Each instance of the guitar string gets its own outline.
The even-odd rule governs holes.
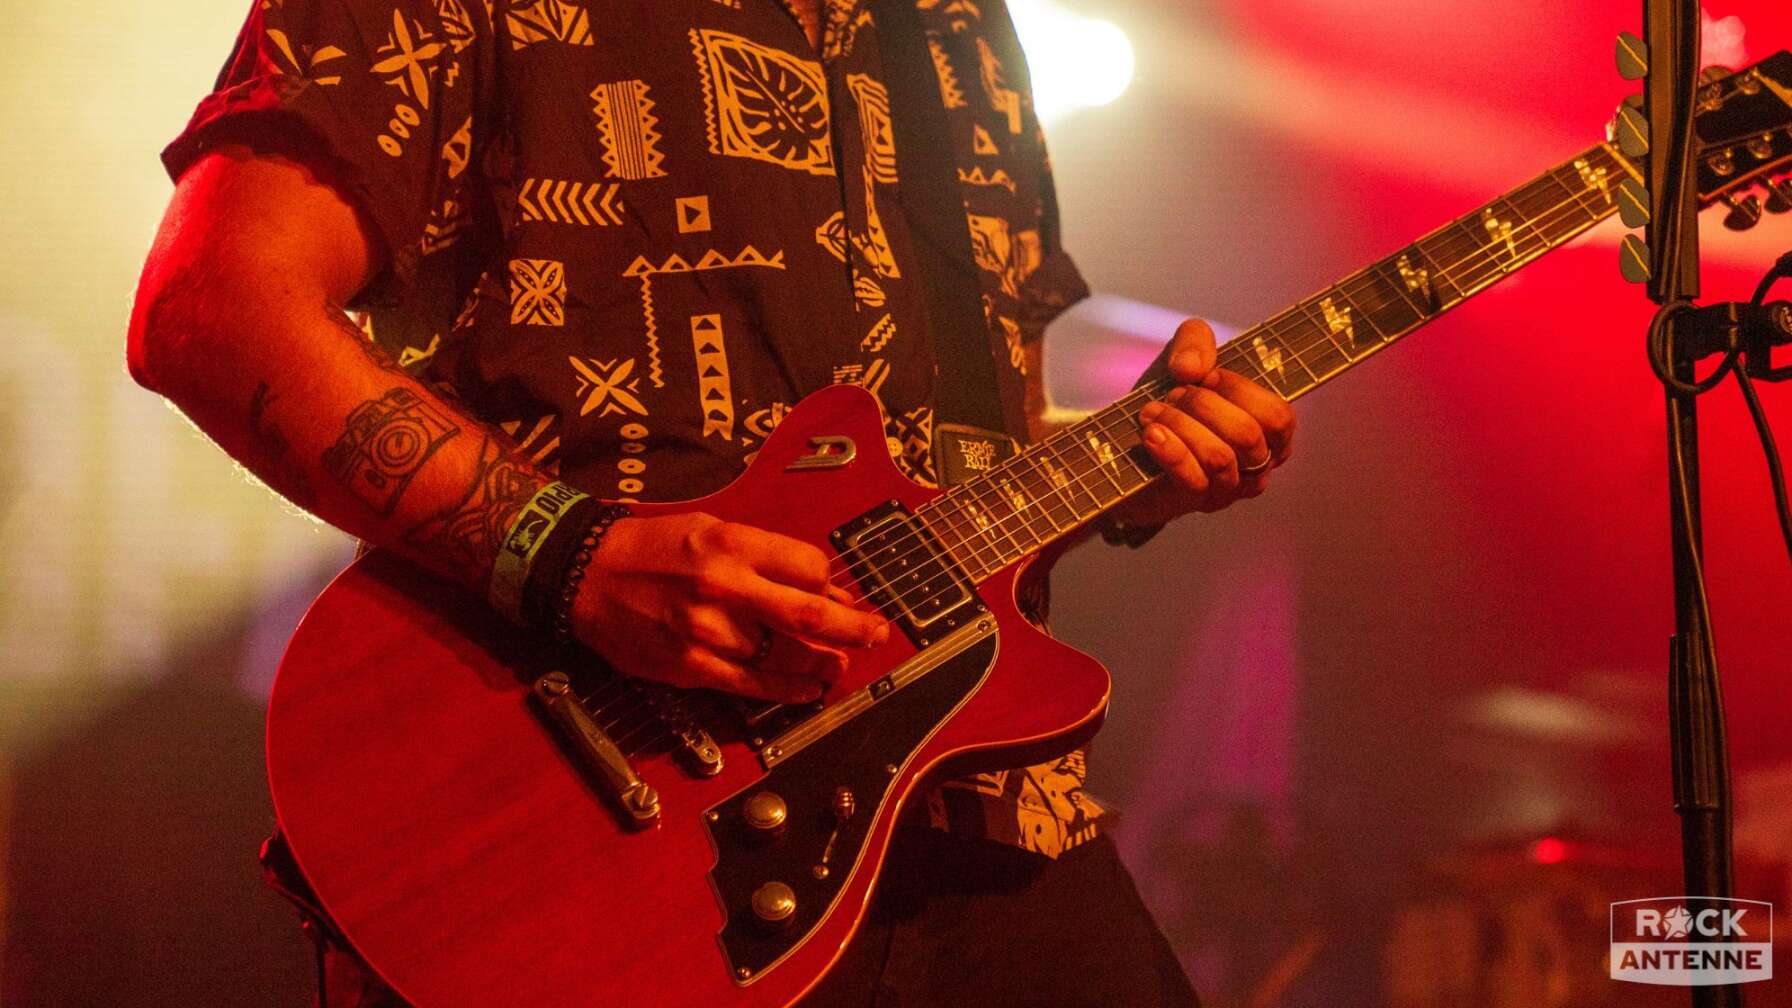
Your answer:
[[[1545,247],[1516,265],[1510,264],[1507,257],[1496,251],[1498,244],[1481,245],[1475,252],[1460,258],[1449,265],[1438,270],[1438,275],[1457,287],[1462,296],[1450,304],[1442,305],[1428,317],[1421,314],[1420,323],[1426,322],[1472,297],[1482,285],[1490,283],[1530,262],[1572,238],[1575,234],[1569,234],[1553,240],[1544,237]],[[1609,211],[1594,213],[1583,200],[1589,194],[1584,188],[1577,194],[1573,187],[1562,182],[1554,173],[1560,169],[1553,169],[1533,181],[1553,178],[1571,197],[1539,212],[1522,226],[1525,230],[1538,231],[1546,224],[1553,225],[1562,221],[1561,211],[1572,206],[1584,213],[1591,214],[1593,219],[1585,221],[1576,233],[1596,224],[1607,215]],[[1339,366],[1320,374],[1311,367],[1305,368],[1314,380],[1295,393],[1297,395],[1309,391],[1337,372],[1347,368],[1367,354],[1352,358],[1327,330],[1314,326],[1315,331],[1319,332],[1319,338],[1291,355],[1296,359],[1318,360],[1320,356],[1336,353],[1339,359]],[[1000,548],[996,540],[998,536],[1012,540],[1016,531],[1005,531],[983,527],[966,535],[961,528],[953,527],[952,531],[963,536],[967,542],[977,538],[985,539],[998,558],[1002,559]],[[1274,323],[1300,312],[1304,307],[1304,303],[1298,307],[1283,311],[1259,328],[1269,328],[1271,333],[1280,337],[1285,334],[1275,332]],[[1373,266],[1351,275],[1333,286],[1349,297],[1350,291],[1345,285],[1354,280],[1361,280]],[[1087,472],[1078,475],[1074,481],[1079,484],[1099,470],[1106,472],[1111,463],[1104,461],[1098,463]],[[1415,325],[1393,337],[1380,339],[1370,352],[1383,347],[1419,327]],[[1477,272],[1473,276],[1453,277],[1454,271],[1474,264]],[[1432,234],[1439,234],[1454,226],[1465,225],[1472,214],[1440,229]],[[972,560],[983,569],[983,562],[977,554],[977,546],[971,542]],[[1020,557],[1008,558],[987,571],[998,570]],[[995,520],[995,524],[999,525],[1018,515],[1011,511],[1009,516]],[[1520,232],[1520,227],[1513,227],[1511,234],[1515,240]],[[1111,503],[1097,508],[1095,514],[1113,505]],[[1076,525],[1086,520],[1086,516],[1079,516]],[[926,588],[929,583],[922,583],[916,590]],[[1475,264],[1476,259],[1486,259],[1485,263]],[[950,587],[934,594],[944,594]],[[1514,193],[1529,187],[1528,183]],[[1072,507],[1073,513],[1080,513],[1077,508]],[[947,515],[949,524],[956,525]],[[936,574],[932,580],[937,580],[940,575]],[[920,605],[925,605],[928,600],[924,600]],[[974,498],[979,496],[973,491]],[[1104,431],[1107,424],[1103,423]],[[1024,550],[1020,555],[1025,556]]]
[[[953,500],[962,489],[976,502],[981,502],[982,494],[976,487],[985,479],[950,488],[917,512],[917,520],[930,532],[932,524],[922,515],[937,512],[951,531],[970,544],[975,537],[987,537],[998,562],[995,567],[986,569],[972,542],[973,560],[981,571],[972,578],[985,577],[1025,556],[1024,550],[1014,559],[1006,559],[993,534],[998,532],[1012,544],[1018,545],[1014,537],[1020,532],[1035,534],[1025,512],[1036,507],[1041,508],[1053,530],[1051,535],[1056,536],[1075,529],[1091,517],[1112,506],[1114,502],[1099,506],[1089,516],[1082,516],[1065,496],[1066,484],[1053,481],[1051,492],[1039,496],[1018,509],[1011,509],[1007,515],[980,526],[977,531],[965,536],[955,520],[940,505]],[[1373,352],[1413,331],[1479,293],[1481,285],[1494,281],[1554,249],[1577,235],[1577,231],[1551,242],[1544,237],[1545,247],[1522,263],[1506,266],[1497,250],[1499,244],[1497,240],[1480,246],[1473,252],[1437,270],[1438,275],[1452,283],[1461,295],[1454,303],[1440,304],[1432,312],[1413,302],[1407,293],[1396,288],[1396,293],[1419,315],[1416,324],[1391,337],[1384,337],[1369,352]],[[1291,359],[1300,364],[1314,380],[1292,395],[1297,396],[1311,390],[1339,370],[1348,368],[1362,357],[1352,358],[1329,330],[1315,327],[1321,337],[1307,345],[1292,349]],[[1583,185],[1578,191],[1572,186],[1562,182],[1555,174],[1563,169],[1559,165],[1514,190],[1515,194],[1542,180],[1552,178],[1569,193],[1569,198],[1558,203],[1511,230],[1510,235],[1515,238],[1521,231],[1539,232],[1546,222],[1553,223],[1559,221],[1561,212],[1571,208],[1592,214],[1592,218],[1580,231],[1597,224],[1610,214],[1611,195],[1605,194],[1607,206],[1602,212],[1589,209],[1584,200],[1591,195],[1591,187]],[[1132,410],[1122,407],[1131,399],[1149,399],[1156,389],[1151,385],[1135,390],[1109,406],[1031,446],[1004,465],[1019,461],[1035,453],[1042,456],[1055,439],[1071,432],[1088,433],[1081,429],[1092,423],[1104,435],[1117,418],[1130,418]],[[1157,477],[1144,471],[1132,454],[1136,444],[1123,446],[1124,450],[1116,452],[1114,460],[1101,460],[1086,473],[1075,473],[1075,458],[1070,465],[1061,467],[1073,474],[1068,482],[1077,485],[1094,500],[1099,500],[1083,483],[1100,470],[1118,487],[1113,473],[1107,471],[1110,465],[1117,466],[1118,457],[1125,457],[1138,471],[1138,475],[1150,477],[1143,483],[1122,493],[1123,497],[1146,486]],[[1276,331],[1276,323],[1306,315],[1306,322],[1311,320],[1310,309],[1305,299],[1275,315],[1253,329],[1268,329],[1270,334],[1282,339],[1285,335]],[[1374,287],[1359,287],[1354,298],[1347,284],[1364,281],[1370,271],[1384,265],[1385,259],[1353,272],[1330,287],[1342,292],[1355,305],[1365,290],[1373,291]],[[644,697],[629,697],[625,692],[605,701],[605,707],[625,700],[623,712],[609,723],[613,728],[647,705]],[[1075,517],[1068,529],[1060,529],[1045,500],[1052,495],[1058,496]],[[1342,357],[1341,367],[1321,376],[1309,366],[1309,361],[1316,361],[1335,351]],[[1422,255],[1421,243],[1434,236],[1441,236],[1452,228],[1466,226],[1466,221],[1473,217],[1473,213],[1455,220],[1415,240],[1410,246]],[[836,569],[831,561],[828,582],[844,589],[847,596],[857,602],[865,601],[865,594],[855,594],[856,578],[850,586],[838,585],[835,580],[842,575],[850,575],[850,569]],[[1476,270],[1487,269],[1485,274],[1476,276],[1465,286],[1450,274],[1478,260],[1485,260]],[[632,737],[644,729],[655,726],[665,727],[658,717],[650,717],[621,737],[629,747],[637,745]],[[1619,167],[1616,157],[1605,144],[1589,150],[1588,157],[1604,153],[1614,161],[1612,167]],[[916,531],[909,538],[918,541],[918,545],[905,552],[904,557],[927,545],[924,534]],[[594,699],[624,679],[620,677],[594,691],[589,699]],[[1140,433],[1136,427],[1122,428],[1119,440]],[[906,605],[912,590],[893,597],[892,602]],[[1249,355],[1240,344],[1240,351],[1232,355],[1249,363]],[[1003,531],[1002,527],[1012,521],[1018,523],[1019,528]],[[963,563],[947,546],[947,558]],[[664,729],[659,737],[671,740],[672,732]],[[1017,474],[1024,483],[1026,478],[1016,465]],[[1379,333],[1371,315],[1368,323]],[[1260,376],[1267,378],[1267,370],[1259,369]],[[1219,354],[1224,354],[1232,347],[1222,347]],[[920,604],[925,606],[934,596],[930,596]],[[1033,461],[1036,473],[1039,459]],[[925,588],[929,582],[924,582],[919,588]],[[651,738],[642,745],[653,743]],[[836,562],[844,559],[836,555]]]
[[[1509,264],[1507,256],[1497,251],[1504,240],[1479,246],[1475,251],[1438,270],[1437,275],[1455,285],[1462,295],[1454,302],[1441,306],[1428,317],[1421,315],[1420,322],[1424,322],[1454,307],[1480,291],[1476,288],[1491,282],[1550,251],[1574,235],[1566,235],[1551,244],[1548,238],[1544,239],[1545,247],[1535,254],[1524,259],[1523,263]],[[1309,391],[1338,371],[1349,366],[1362,357],[1352,358],[1334,338],[1329,331],[1315,327],[1320,337],[1289,355],[1297,361],[1316,361],[1322,356],[1336,353],[1341,364],[1322,375],[1309,366],[1303,365],[1313,380],[1295,393],[1297,395]],[[1530,221],[1512,229],[1511,235],[1515,240],[1521,231],[1538,231],[1546,223],[1553,224],[1561,221],[1560,211],[1572,207],[1584,213],[1592,213],[1584,201],[1584,197],[1591,195],[1584,188],[1576,195],[1574,188],[1562,182],[1555,174],[1558,168],[1538,177],[1534,182],[1552,178],[1570,194],[1570,198],[1536,214]],[[946,523],[955,534],[965,535],[964,529],[937,505],[951,499],[963,488],[988,481],[987,477],[969,484],[963,484],[950,490],[928,505],[928,511],[940,510],[940,516],[947,519]],[[937,573],[927,581],[908,589],[891,600],[914,609],[931,601],[931,597],[917,604],[911,603],[907,596],[925,589],[944,574],[950,574],[949,570]],[[1068,482],[1077,484],[1085,492],[1089,492],[1090,487],[1081,485],[1098,471],[1105,471],[1109,463],[1101,462],[1081,474],[1074,473],[1074,459],[1073,465],[1064,468],[1071,470],[1074,478]],[[1268,328],[1272,335],[1280,337],[1291,334],[1276,333],[1274,326],[1277,321],[1286,319],[1302,311],[1305,307],[1304,303],[1284,311],[1257,328]],[[1332,286],[1342,291],[1347,298],[1351,292],[1344,286],[1352,281],[1363,279],[1369,269],[1363,269]],[[1089,515],[1083,515],[1080,509],[1070,506],[1072,514],[1077,516],[1070,528],[1075,528],[1094,514],[1098,514],[1109,504],[1098,508]],[[1452,227],[1465,226],[1467,221],[1475,215],[1471,214],[1448,224],[1424,237],[1441,235]],[[1478,259],[1486,261],[1476,265],[1477,273],[1472,277],[1451,277],[1455,271],[1475,263]],[[991,547],[995,546],[994,537],[987,534],[990,530],[986,527],[966,535],[966,541],[973,537],[989,539]],[[1607,215],[1608,211],[1596,215],[1584,224],[1587,228],[1597,223]],[[1046,444],[1060,436],[1074,430],[1076,425],[1059,432],[1040,444]],[[903,556],[909,555],[926,547],[926,541],[921,541],[918,545],[910,548]],[[997,523],[1005,523],[1014,518],[1021,517],[1018,512],[1011,512],[1008,516],[997,520]],[[1028,530],[1023,524],[1023,529],[999,533],[1012,540],[1017,531]],[[975,556],[976,546],[972,544],[973,555],[971,559],[982,568],[982,560]],[[1392,342],[1393,338],[1381,339],[1373,350]],[[933,594],[935,598],[952,589],[950,585]],[[925,540],[919,532],[907,537],[911,540]],[[1099,416],[1115,409],[1111,406],[1092,416]],[[962,564],[964,559],[951,555],[951,549],[947,548],[948,555]],[[1054,487],[1061,499],[1064,487],[1059,485]],[[830,580],[842,573],[850,573],[849,570],[831,573]],[[1529,187],[1532,182],[1518,188],[1515,193]],[[865,597],[859,596],[854,601],[863,601]],[[992,570],[999,570],[1006,563],[997,566]],[[972,490],[972,497],[980,496]],[[1054,531],[1058,532],[1056,525],[1054,520]],[[1413,325],[1407,332],[1417,328]],[[1483,272],[1482,267],[1491,267]],[[1243,353],[1234,356],[1249,356]],[[898,539],[898,543],[908,540]],[[1007,563],[1015,562],[1011,558]],[[1461,280],[1468,280],[1466,285]]]
[[[1451,278],[1450,273],[1470,264],[1477,258],[1486,258],[1493,271],[1470,279],[1467,288],[1476,288],[1519,267],[1513,265],[1510,269],[1503,265],[1504,257],[1497,250],[1499,242],[1479,245],[1475,251],[1437,269],[1437,275],[1457,286],[1462,296],[1450,304],[1428,311],[1411,302],[1411,299],[1402,294],[1400,299],[1414,309],[1420,320],[1404,332],[1409,333],[1422,324],[1467,300],[1470,297],[1479,292],[1477,289],[1464,289],[1464,286]],[[1569,198],[1537,213],[1533,218],[1512,229],[1511,236],[1515,241],[1521,233],[1538,230],[1546,223],[1552,225],[1560,222],[1559,212],[1571,206],[1594,214],[1584,201],[1592,193],[1584,181],[1578,193],[1573,186],[1563,181],[1558,174],[1573,162],[1567,162],[1539,175],[1515,189],[1512,196],[1504,197],[1515,209],[1518,205],[1510,202],[1513,197],[1536,184],[1551,180],[1569,194]],[[1344,368],[1365,356],[1366,354],[1353,358],[1346,352],[1328,330],[1314,326],[1320,338],[1298,349],[1284,346],[1286,353],[1282,360],[1283,372],[1290,361],[1300,364],[1314,380],[1295,393],[1297,396],[1314,387],[1339,370],[1337,367],[1320,376],[1309,363],[1336,351]],[[1276,326],[1292,318],[1305,322],[1311,322],[1310,314],[1303,319],[1298,318],[1309,310],[1304,301],[1273,316],[1265,322],[1252,329],[1268,329],[1271,335],[1283,338],[1285,334],[1276,331]],[[1352,293],[1346,285],[1367,280],[1369,271],[1383,264],[1379,262],[1350,274],[1329,288],[1340,291],[1348,299]],[[1451,228],[1467,227],[1467,221],[1475,216],[1474,213],[1453,221],[1414,241],[1414,248],[1428,239],[1447,233]],[[1574,235],[1569,235],[1556,240],[1553,245],[1548,238],[1543,239],[1546,247],[1530,257],[1521,266],[1557,247]],[[1580,160],[1604,154],[1608,157],[1615,157],[1605,145],[1589,150]],[[1587,228],[1597,223],[1610,213],[1610,196],[1606,199],[1607,209],[1596,213],[1592,220],[1585,222]],[[1246,363],[1249,363],[1249,353],[1243,349],[1244,344],[1229,344],[1221,353],[1226,353],[1229,347],[1240,347],[1234,357],[1243,357]],[[844,569],[830,570],[830,580],[851,571]],[[1374,350],[1386,345],[1399,336],[1379,340]],[[961,488],[955,487],[942,496],[942,500],[951,498]],[[1362,292],[1373,288],[1357,287],[1356,300],[1363,300]],[[927,546],[924,541],[913,547],[907,552],[912,553]],[[1258,368],[1260,373],[1267,377],[1266,369]],[[910,539],[921,539],[919,532]],[[863,601],[863,596],[855,597],[855,601]],[[1078,482],[1089,475],[1085,472]],[[1078,513],[1078,509],[1071,508],[1073,514]],[[1012,539],[1013,533],[1006,533],[1007,537]],[[963,530],[953,527],[955,533]],[[932,507],[941,500],[927,506]],[[1490,204],[1482,212],[1493,206]]]
[[[1462,296],[1450,304],[1442,304],[1433,312],[1426,314],[1418,306],[1407,303],[1420,313],[1419,325],[1423,324],[1464,302],[1477,293],[1482,285],[1492,282],[1540,257],[1576,235],[1571,234],[1553,241],[1543,237],[1545,247],[1520,263],[1512,264],[1508,255],[1497,251],[1504,243],[1504,239],[1482,245],[1473,252],[1460,258],[1448,265],[1437,269],[1436,275],[1456,286]],[[1297,349],[1288,347],[1291,351],[1284,359],[1283,374],[1288,360],[1299,361],[1313,380],[1294,394],[1298,395],[1310,390],[1340,370],[1348,367],[1368,354],[1352,358],[1329,330],[1314,326],[1320,337]],[[1546,224],[1554,225],[1563,221],[1562,210],[1575,209],[1583,213],[1594,214],[1583,199],[1591,193],[1583,188],[1579,193],[1555,176],[1558,166],[1514,190],[1514,194],[1544,179],[1553,179],[1571,194],[1569,198],[1537,213],[1534,217],[1511,229],[1511,236],[1515,240],[1522,231],[1538,231]],[[989,538],[991,547],[995,548],[994,538],[988,535],[992,526],[980,526],[977,531],[968,534],[938,506],[951,500],[965,488],[989,481],[989,477],[983,477],[978,480],[951,488],[926,506],[924,510],[931,512],[938,510],[953,533],[964,536],[967,543],[971,537]],[[903,593],[892,598],[892,602],[916,609],[949,590],[950,586],[916,604],[911,604],[908,596],[927,587],[943,575],[950,574],[951,570],[942,570],[919,585],[906,589]],[[1119,411],[1115,408],[1124,403],[1123,399],[1064,429],[1022,452],[1017,458],[1032,453],[1041,446],[1049,446],[1050,442],[1075,430],[1090,419]],[[1081,474],[1074,473],[1074,459],[1071,465],[1062,468],[1073,471],[1070,483],[1078,484],[1080,489],[1094,497],[1090,487],[1082,484],[1097,473],[1106,471],[1111,462],[1102,461]],[[1304,302],[1283,311],[1253,329],[1267,329],[1279,338],[1285,335],[1275,331],[1275,323],[1303,313],[1306,309]],[[1060,530],[1048,514],[1046,519],[1054,525],[1054,535],[1073,530],[1094,515],[1112,506],[1112,502],[1101,506],[1089,515],[1082,515],[1081,510],[1064,501],[1075,517],[1073,524]],[[1348,283],[1365,279],[1369,270],[1381,265],[1379,261],[1344,278],[1330,288],[1339,290],[1349,299],[1351,291],[1346,288]],[[915,532],[892,543],[890,548],[898,544],[912,541],[918,543],[906,551],[899,560],[927,548],[926,536],[921,532]],[[1020,511],[1010,510],[1007,516],[995,520],[992,525],[1000,525],[1019,518],[1023,524],[1017,529],[999,534],[1011,540],[1018,531],[1031,531]],[[1340,366],[1321,375],[1307,364],[1334,353],[1340,358]],[[1470,214],[1433,231],[1414,242],[1414,246],[1433,236],[1440,236],[1453,227],[1466,226],[1466,221],[1475,215]],[[838,577],[851,574],[843,559],[836,555],[841,564],[830,564],[829,583],[835,583]],[[1452,277],[1455,271],[1473,263],[1479,272],[1472,277]],[[855,604],[866,600],[866,594],[855,594],[851,586],[835,584],[845,590]],[[1228,344],[1221,354],[1235,346],[1240,350],[1232,356],[1248,360],[1249,355],[1242,344]],[[1586,227],[1592,227],[1610,214],[1608,197],[1608,209],[1584,223]],[[1370,352],[1394,341],[1397,337],[1383,338]],[[1016,561],[1017,557],[984,572],[990,573]],[[1054,491],[1062,499],[1063,484],[1054,484]],[[962,564],[964,559],[951,555],[951,548],[946,547],[948,556]],[[1148,385],[1125,398],[1130,398],[1140,392],[1153,391]],[[973,555],[971,559],[982,567],[982,561]],[[1419,326],[1415,325],[1400,335],[1408,334]],[[1028,503],[1027,508],[1035,506],[1039,501]],[[971,490],[972,497],[980,496],[976,491]],[[1359,297],[1363,290],[1373,288],[1358,288]],[[1105,428],[1109,422],[1105,421],[1101,424]],[[1475,260],[1486,260],[1482,264]],[[1511,197],[1501,197],[1509,201]]]

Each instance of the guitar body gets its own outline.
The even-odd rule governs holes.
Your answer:
[[[865,390],[839,385],[806,398],[778,427],[738,482],[699,502],[636,505],[641,516],[700,510],[830,547],[903,630],[882,647],[857,654],[823,707],[771,722],[702,694],[655,693],[653,712],[690,706],[673,743],[645,745],[640,711],[602,698],[636,689],[613,675],[577,696],[606,731],[580,729],[545,672],[567,671],[575,688],[596,660],[554,653],[500,622],[484,604],[377,552],[352,565],[315,603],[290,644],[269,702],[268,759],[274,804],[298,863],[334,920],[377,973],[419,1007],[642,1005],[700,1008],[787,1006],[813,987],[852,936],[870,898],[895,823],[926,781],[956,770],[1018,766],[1066,752],[1093,734],[1107,706],[1108,675],[1096,662],[1035,630],[1015,604],[1018,581],[1043,574],[1063,533],[1150,482],[1135,411],[1174,385],[1163,376],[947,495],[904,479],[889,459],[877,405]],[[1223,346],[1218,362],[1296,399],[1615,212],[1614,181],[1643,175],[1610,143],[1597,145]],[[1792,164],[1792,54],[1781,52],[1701,92],[1700,147],[1726,156],[1698,160],[1698,193],[1705,204]],[[962,548],[940,561],[941,528]]]
[[[1063,753],[1093,735],[1106,708],[1109,677],[1097,662],[1037,631],[1016,607],[1015,583],[1044,565],[1010,567],[976,586],[974,641],[923,647],[901,632],[880,648],[858,653],[826,710],[905,669],[900,684],[772,768],[746,721],[711,715],[701,720],[723,756],[721,772],[704,777],[674,750],[632,756],[632,768],[657,791],[661,815],[645,827],[630,822],[531,700],[531,685],[557,658],[493,616],[485,604],[379,552],[350,566],[314,603],[288,648],[271,695],[267,732],[270,781],[276,811],[298,863],[323,904],[365,960],[402,995],[423,1008],[496,1005],[783,1006],[813,987],[851,938],[868,903],[895,823],[926,782],[954,770],[1013,766]],[[699,510],[827,546],[837,528],[894,500],[915,509],[940,493],[905,479],[890,461],[877,405],[864,390],[839,385],[813,394],[788,415],[736,483],[701,501],[635,506],[640,516]],[[773,880],[795,893],[796,913],[780,928],[753,917],[750,894]],[[745,798],[770,790],[788,803],[788,825],[775,833],[742,825]],[[858,447],[846,463],[791,470],[816,451],[814,438]],[[842,815],[841,787],[855,799]]]

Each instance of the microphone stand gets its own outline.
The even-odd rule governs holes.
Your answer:
[[[1681,821],[1684,881],[1687,897],[1730,897],[1732,888],[1730,797],[1722,696],[1708,604],[1704,595],[1696,396],[1669,384],[1666,395],[1668,466],[1676,625],[1670,645],[1669,708],[1674,804]],[[1652,206],[1647,236],[1652,270],[1648,295],[1661,307],[1650,333],[1666,328],[1670,375],[1685,385],[1695,384],[1695,356],[1677,336],[1676,316],[1687,314],[1699,292],[1699,257],[1693,119],[1700,46],[1698,5],[1692,0],[1644,0],[1645,35],[1650,65],[1644,102],[1651,133],[1647,177]],[[1739,1008],[1743,1004],[1739,985],[1689,987],[1694,1008]]]

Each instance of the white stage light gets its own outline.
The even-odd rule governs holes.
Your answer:
[[[1079,16],[1047,0],[1010,0],[1009,7],[1030,66],[1037,111],[1041,120],[1049,123],[1076,109],[1107,105],[1124,93],[1132,80],[1135,64],[1134,49],[1124,31],[1109,21]]]

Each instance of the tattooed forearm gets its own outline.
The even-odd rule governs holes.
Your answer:
[[[465,496],[453,506],[413,529],[404,539],[409,544],[441,552],[443,561],[465,570],[482,573],[490,569],[504,535],[519,510],[541,484],[541,478],[505,455],[502,445],[488,435],[481,443],[477,468]]]
[[[252,393],[249,409],[249,432],[259,453],[266,483],[304,509],[315,507],[316,498],[307,472],[293,455],[289,442],[267,415],[269,409],[277,399],[267,382],[260,382]]]
[[[376,365],[383,369],[398,372],[403,370],[394,357],[374,341],[370,333],[355,323],[350,315],[343,309],[331,304],[325,304],[325,314],[331,324],[347,337]]]
[[[460,432],[459,428],[448,414],[405,387],[398,386],[356,407],[348,417],[344,433],[322,456],[323,467],[337,482],[382,516],[392,516],[412,479],[435,452]]]

